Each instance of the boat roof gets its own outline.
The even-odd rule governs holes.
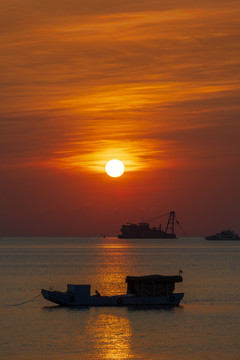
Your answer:
[[[169,276],[161,275],[149,275],[145,276],[127,276],[126,279],[127,284],[130,281],[138,282],[142,282],[147,283],[145,282],[166,283],[172,283],[181,282],[183,281],[182,276],[178,275]]]

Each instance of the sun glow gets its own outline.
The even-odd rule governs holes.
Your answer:
[[[114,159],[112,160],[111,160],[106,164],[105,169],[107,174],[112,177],[117,177],[121,176],[124,172],[125,168],[123,163],[120,160]]]

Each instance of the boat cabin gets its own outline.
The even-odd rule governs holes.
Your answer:
[[[78,285],[68,284],[67,287],[67,292],[71,294],[73,294],[84,297],[88,297],[90,296],[90,292],[91,286],[89,285]]]
[[[172,294],[175,288],[175,282],[182,282],[182,276],[178,275],[173,276],[153,275],[147,276],[126,276],[127,290],[127,294],[130,295],[140,297],[150,297],[169,296]]]

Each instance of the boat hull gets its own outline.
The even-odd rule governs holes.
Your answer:
[[[47,300],[59,305],[64,306],[76,307],[83,306],[178,306],[180,302],[184,297],[184,293],[176,293],[169,296],[152,297],[150,296],[138,297],[125,295],[107,296],[92,296],[80,297],[72,293],[66,292],[47,290],[42,289],[42,296]]]

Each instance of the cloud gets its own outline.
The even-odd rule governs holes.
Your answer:
[[[150,166],[167,166],[181,157],[190,158],[194,143],[187,140],[191,131],[201,134],[218,127],[221,133],[224,124],[230,124],[238,131],[237,117],[239,113],[239,77],[237,71],[240,57],[238,43],[240,14],[234,1],[227,4],[223,1],[194,3],[187,1],[180,5],[175,1],[134,1],[130,2],[90,1],[26,1],[2,0],[4,18],[1,24],[2,28],[0,49],[2,54],[0,61],[2,70],[0,123],[1,135],[2,163],[27,164],[31,165],[76,167],[98,171],[111,154],[117,154],[129,162],[129,169],[138,170]],[[198,142],[199,151],[203,152],[204,146]],[[221,153],[219,145],[216,150]]]

